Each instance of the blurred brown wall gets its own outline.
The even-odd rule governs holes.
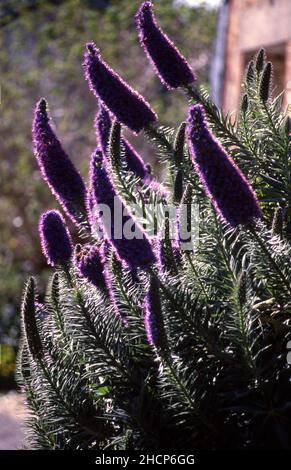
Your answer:
[[[273,61],[276,93],[280,93],[283,89],[287,89],[286,98],[286,103],[291,103],[291,81],[289,85],[288,83],[291,79],[291,0],[229,0],[229,11],[225,61],[225,76],[223,94],[223,108],[227,111],[232,111],[236,109],[238,105],[241,88],[242,75],[246,64],[261,47],[265,48],[267,52],[269,60]]]

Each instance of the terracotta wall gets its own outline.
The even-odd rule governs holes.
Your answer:
[[[265,47],[270,56],[270,60],[274,61],[275,75],[276,79],[275,83],[278,91],[289,87],[286,97],[290,103],[291,93],[291,81],[289,86],[287,81],[291,80],[291,0],[229,0],[229,20],[227,36],[225,67],[225,74],[223,94],[223,106],[226,111],[233,111],[237,109],[241,88],[242,77],[246,61],[258,50],[262,47]]]
[[[285,77],[284,77],[286,93],[286,102],[288,105],[289,109],[289,113],[291,116],[291,39],[287,42],[286,47],[285,70]]]

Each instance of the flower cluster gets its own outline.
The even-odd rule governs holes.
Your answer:
[[[40,219],[39,228],[42,250],[49,264],[53,266],[60,265],[65,265],[70,262],[73,249],[70,234],[65,224],[65,222],[60,212],[55,210],[51,210],[43,213]]]
[[[139,93],[134,90],[113,70],[106,63],[102,58],[100,53],[93,42],[87,44],[87,52],[85,56],[84,66],[85,70],[85,76],[89,83],[91,89],[98,99],[114,114],[118,121],[131,129],[133,132],[138,133],[144,128],[156,121],[157,117],[151,107]]]
[[[99,288],[104,289],[105,284],[104,273],[104,258],[102,252],[99,247],[87,244],[83,246],[78,245],[76,246],[74,260],[80,276],[86,279],[90,282],[95,286]]]
[[[74,262],[80,277],[84,278],[106,294],[114,311],[126,326],[128,322],[119,306],[119,300],[115,293],[114,282],[116,274],[113,268],[117,266],[118,276],[122,274],[124,265],[129,269],[134,283],[138,284],[143,275],[138,269],[149,270],[154,263],[158,264],[157,272],[165,279],[167,275],[178,275],[182,260],[180,238],[171,241],[169,219],[165,224],[165,236],[158,235],[152,243],[142,227],[138,224],[114,186],[108,150],[113,117],[136,133],[156,122],[156,116],[148,103],[105,63],[94,43],[88,43],[84,64],[86,78],[99,103],[99,110],[95,122],[98,146],[92,155],[90,164],[89,187],[87,191],[83,180],[65,152],[50,125],[46,101],[41,99],[36,107],[33,128],[34,149],[43,176],[69,216],[78,224],[89,217],[92,235],[94,225],[99,224],[102,242],[95,245],[92,241],[75,247]],[[261,216],[261,211],[255,194],[245,177],[211,132],[207,124],[203,107],[199,104],[190,107],[187,128],[187,137],[190,153],[201,181],[215,208],[225,221],[234,226],[241,224],[248,225]],[[163,82],[169,89],[190,84],[196,79],[188,63],[158,25],[154,16],[151,2],[145,1],[136,16],[141,43]],[[57,211],[48,211],[42,215],[39,227],[42,248],[49,264],[67,266],[72,257],[73,249],[70,235],[61,214]],[[144,321],[148,341],[160,352],[166,351],[167,341],[163,319],[158,276],[151,273],[150,283],[144,302]],[[148,187],[143,191],[144,203],[149,200],[153,191],[162,199],[167,200],[169,195],[162,185],[149,178],[149,170],[141,158],[126,139],[121,137],[121,145],[125,168],[144,180]],[[183,173],[181,156],[175,155],[175,162],[179,169],[176,173],[174,188],[174,203],[179,210],[177,223],[178,227],[186,221],[189,229],[189,214],[181,213],[181,201],[190,206],[192,199],[192,187],[188,186],[183,197]],[[185,122],[180,131],[180,153],[183,153],[185,130]],[[175,144],[173,150],[179,153]]]
[[[82,222],[86,216],[86,204],[87,194],[85,185],[83,180],[79,173],[62,147],[60,142],[53,131],[50,124],[47,109],[47,102],[42,98],[36,105],[33,126],[33,135],[34,151],[44,179],[48,184],[51,190],[66,212],[74,222],[78,224]]]
[[[163,83],[170,89],[176,88],[187,85],[195,81],[196,77],[185,59],[165,33],[161,29],[158,25],[153,12],[153,6],[151,2],[146,1],[141,6],[136,16],[138,30],[141,44]]]
[[[254,219],[262,217],[261,210],[254,192],[246,178],[215,137],[210,130],[207,124],[204,110],[201,105],[195,105],[190,108],[189,113],[187,132],[189,146],[194,163],[198,174],[207,194],[211,197],[214,207],[224,220],[234,227],[240,224],[245,225],[252,223]]]

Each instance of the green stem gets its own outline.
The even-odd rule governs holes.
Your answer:
[[[164,284],[161,280],[159,280],[160,286],[162,290],[166,297],[170,300],[172,305],[176,305],[177,309],[182,320],[185,320],[187,324],[187,328],[190,326],[195,332],[195,325],[193,321],[186,315],[185,314],[184,310],[183,305],[174,298],[170,291]],[[158,277],[156,273],[154,271],[150,270],[150,271],[153,276]],[[181,313],[183,312],[184,314]]]
[[[58,388],[55,384],[43,360],[39,358],[39,364],[44,375],[47,381],[52,389],[55,393],[57,397],[60,402],[70,415],[73,416],[74,420],[78,423],[88,432],[93,435],[96,435],[96,430],[92,429],[86,425],[81,422],[78,418],[78,415],[76,415],[75,411],[65,400],[60,392]]]

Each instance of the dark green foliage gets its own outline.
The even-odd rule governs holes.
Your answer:
[[[23,306],[25,330],[19,372],[31,411],[29,445],[34,448],[65,449],[129,449],[148,450],[245,449],[291,448],[291,367],[287,360],[287,345],[291,338],[290,324],[291,304],[290,239],[278,235],[278,222],[282,215],[278,206],[283,207],[286,227],[290,226],[290,143],[285,131],[286,116],[282,111],[281,97],[261,101],[259,83],[254,80],[247,90],[248,107],[234,123],[213,105],[206,92],[187,86],[188,97],[203,104],[213,132],[247,175],[255,188],[264,213],[264,220],[248,227],[231,228],[220,220],[202,189],[189,156],[182,129],[180,138],[174,143],[175,130],[154,127],[147,129],[146,135],[157,150],[157,158],[168,164],[176,179],[170,178],[167,187],[177,204],[199,203],[200,219],[198,245],[177,257],[177,240],[171,243],[169,218],[165,219],[165,239],[155,240],[161,263],[143,271],[131,272],[122,266],[110,249],[106,256],[112,291],[110,296],[77,276],[74,266],[56,272],[49,283],[44,309],[35,311],[34,283],[30,281],[26,290]],[[140,220],[142,224],[147,202],[165,201],[154,188],[149,191],[147,186],[119,166],[120,146],[120,127],[115,125],[111,137],[111,177],[127,204],[132,201],[140,208]],[[147,340],[144,322],[144,302],[149,288],[156,280],[158,286],[166,338],[157,351]],[[99,241],[87,233],[86,243],[100,245]],[[185,188],[182,199],[181,184],[183,180]],[[188,226],[192,219],[186,212]],[[179,158],[176,152],[179,139]],[[121,319],[127,319],[127,327]]]

